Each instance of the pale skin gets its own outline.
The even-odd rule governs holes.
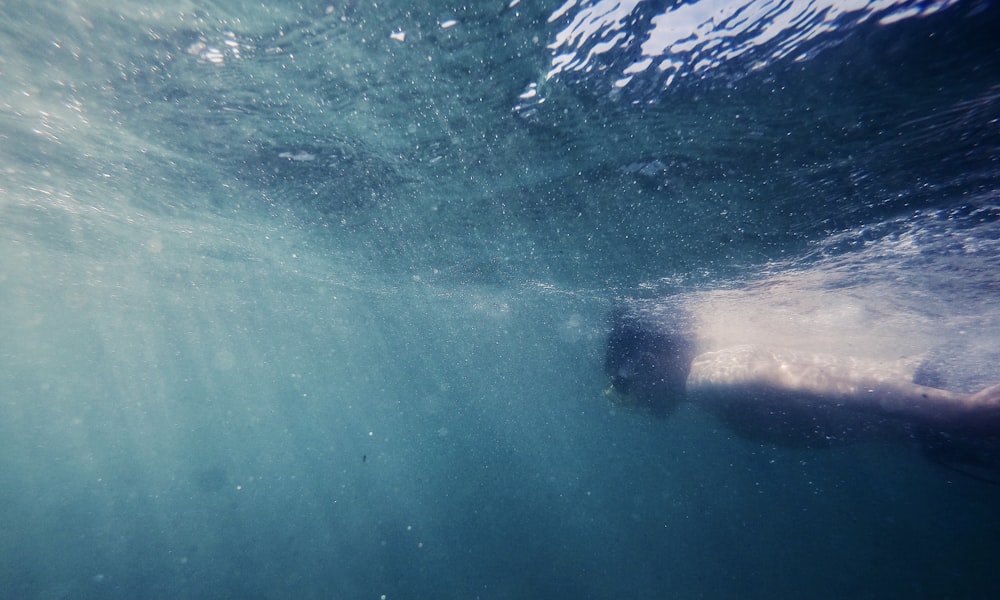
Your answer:
[[[946,389],[975,381],[984,386],[1000,381],[1000,373],[977,349],[996,347],[988,326],[984,332],[969,331],[943,317],[902,310],[910,304],[899,299],[899,288],[881,286],[833,288],[801,281],[808,273],[745,289],[698,292],[644,303],[613,314],[603,367],[612,380],[608,396],[666,418],[683,402],[705,409],[739,435],[761,441],[792,445],[823,446],[862,441],[967,439],[976,438],[1000,445],[1000,387]]]
[[[975,393],[964,393],[913,384],[906,364],[811,353],[753,345],[740,345],[696,355],[691,364],[685,387],[687,398],[724,417],[743,419],[749,414],[774,421],[778,416],[796,413],[794,419],[768,426],[770,432],[789,437],[820,431],[835,438],[841,430],[854,429],[878,419],[924,426],[934,430],[981,436],[1000,436],[1000,385],[994,385]]]

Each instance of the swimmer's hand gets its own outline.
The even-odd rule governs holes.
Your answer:
[[[986,388],[977,393],[973,394],[970,399],[971,405],[977,409],[992,410],[1000,409],[1000,383]]]
[[[966,433],[981,436],[1000,437],[1000,383],[986,388],[974,394],[964,394],[962,401],[953,405],[953,410],[948,411],[942,410],[940,414],[940,423],[947,430],[952,430],[958,433]]]

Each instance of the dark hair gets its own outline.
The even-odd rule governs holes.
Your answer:
[[[679,319],[663,319],[656,315],[646,316],[620,309],[611,314],[612,327],[608,338],[605,360],[605,371],[611,378],[613,390],[627,397],[632,402],[658,416],[667,416],[684,397],[686,382],[694,355],[694,348],[690,337],[682,331]]]

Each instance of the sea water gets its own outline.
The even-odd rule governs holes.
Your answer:
[[[602,364],[609,313],[623,306],[685,302],[714,316],[711,332],[721,339],[820,340],[835,350],[930,355],[942,385],[969,390],[997,381],[1000,331],[1000,51],[997,6],[988,2],[425,2],[95,2],[4,2],[0,11],[0,596],[14,598],[556,598],[989,597],[996,588],[1000,489],[929,461],[913,448],[887,443],[818,450],[782,448],[743,439],[689,406],[666,421],[609,404]]]

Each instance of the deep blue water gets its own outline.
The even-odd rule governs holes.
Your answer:
[[[664,420],[610,405],[602,365],[609,314],[618,307],[685,305],[712,313],[719,339],[768,336],[884,355],[927,353],[942,384],[971,391],[1000,379],[1000,8],[989,2],[446,2],[188,2],[152,8],[141,2],[0,2],[0,598],[989,598],[1000,583],[1000,487],[957,473],[898,443],[793,450],[743,439],[691,406]]]

